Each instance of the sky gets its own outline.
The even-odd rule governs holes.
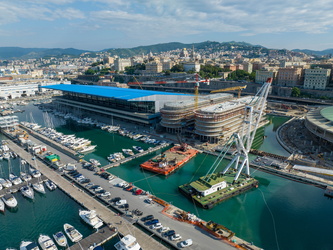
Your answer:
[[[182,0],[18,0],[0,0],[0,47],[15,46],[27,48],[72,48],[97,51],[110,48],[130,48],[138,46],[171,42],[194,43],[208,41],[226,42],[231,41],[246,42],[274,49],[304,49],[321,50],[333,48],[333,0]]]

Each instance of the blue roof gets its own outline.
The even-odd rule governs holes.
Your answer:
[[[123,88],[111,87],[107,86],[85,85],[60,84],[59,85],[41,86],[44,88],[63,91],[84,94],[93,95],[97,96],[113,98],[127,100],[154,95],[187,95],[185,94],[176,93],[172,93],[157,91],[143,90],[137,89]]]

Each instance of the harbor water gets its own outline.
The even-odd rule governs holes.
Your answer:
[[[107,170],[113,174],[118,176],[185,210],[195,214],[205,220],[211,220],[224,225],[235,232],[237,236],[265,249],[333,249],[333,242],[331,235],[333,201],[323,196],[323,190],[309,185],[302,184],[253,169],[251,169],[252,175],[260,181],[260,187],[226,201],[209,210],[205,210],[197,207],[178,192],[178,186],[197,179],[205,174],[216,158],[205,154],[200,154],[191,160],[174,174],[167,177],[157,175],[140,169],[138,165],[164,150],[160,150],[151,154],[135,159],[120,166]],[[92,231],[79,220],[78,213],[80,206],[59,190],[57,190],[44,196],[37,196],[34,202],[30,202],[19,193],[15,194],[19,202],[18,212],[8,212],[0,217],[6,226],[0,228],[0,238],[6,241],[0,241],[0,249],[11,246],[17,247],[20,241],[26,239],[37,239],[40,233],[51,234],[61,229],[62,225],[67,222],[71,223],[86,235]],[[98,145],[95,151],[85,156],[85,159],[96,158],[104,165],[108,163],[106,158],[110,153],[119,152],[123,148],[131,148],[134,144],[146,149],[150,146],[116,134],[111,134],[102,130],[86,126],[79,126],[73,122],[66,123],[58,118],[51,116],[57,130],[69,134],[75,133],[77,136],[92,140],[92,144]],[[258,149],[281,155],[289,155],[279,144],[275,137],[276,129],[288,119],[281,117],[269,117],[271,122],[262,130],[266,138],[261,140],[258,144]],[[26,112],[18,115],[21,120],[29,120],[30,112],[37,123],[44,125],[43,113],[35,106],[29,105],[25,107]],[[227,162],[224,162],[217,170],[222,170]],[[106,249],[113,249],[109,245]],[[45,219],[39,221],[39,217]]]

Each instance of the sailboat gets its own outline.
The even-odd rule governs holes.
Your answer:
[[[31,181],[32,177],[31,175],[27,173],[25,166],[26,161],[22,160],[20,160],[20,178],[24,181],[29,182],[27,181]]]
[[[20,189],[21,192],[23,196],[28,197],[26,198],[34,199],[34,192],[32,188],[30,186],[26,185],[24,187],[23,185]]]
[[[3,212],[5,211],[5,204],[1,198],[0,200],[0,211]]]

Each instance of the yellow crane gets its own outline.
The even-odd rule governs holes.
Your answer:
[[[211,91],[210,93],[217,93],[221,92],[228,91],[238,90],[238,98],[240,98],[241,92],[241,91],[247,87],[247,85],[243,85],[245,86],[238,86],[232,87],[221,89]]]

